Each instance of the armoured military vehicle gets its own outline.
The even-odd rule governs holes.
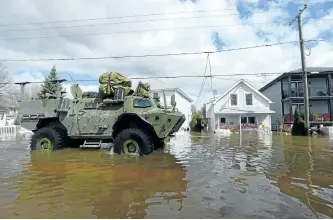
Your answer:
[[[100,78],[100,88],[99,92],[89,92],[83,93],[78,84],[72,84],[71,89],[73,99],[65,98],[62,94],[52,95],[52,94],[42,99],[34,100],[21,100],[19,108],[19,118],[21,122],[21,126],[34,132],[31,139],[30,150],[44,150],[53,151],[68,147],[93,148],[100,148],[103,143],[113,143],[114,152],[120,154],[131,154],[148,155],[155,149],[161,146],[166,138],[180,129],[185,120],[185,116],[175,108],[175,96],[171,97],[171,107],[162,106],[159,102],[159,97],[151,97],[149,90],[149,84],[139,83],[135,91],[131,89],[131,82],[127,77],[115,72],[103,74]]]

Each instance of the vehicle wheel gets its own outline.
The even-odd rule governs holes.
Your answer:
[[[68,146],[68,139],[67,135],[64,131],[60,129],[61,130],[56,129],[59,127],[50,125],[39,129],[36,131],[32,137],[31,142],[31,150],[44,151],[53,151],[58,150],[64,148]]]
[[[163,139],[159,139],[157,140],[156,140],[154,145],[155,149],[158,149],[166,147],[165,146],[165,140]]]
[[[119,132],[116,136],[114,143],[114,152],[119,154],[132,155],[147,155],[151,153],[153,151],[154,147],[153,142],[152,142],[150,137],[139,129],[133,128],[129,128],[131,129],[125,129]]]

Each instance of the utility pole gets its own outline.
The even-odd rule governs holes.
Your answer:
[[[303,80],[304,100],[304,107],[305,123],[304,128],[307,136],[308,134],[309,136],[309,129],[310,125],[309,120],[309,105],[308,86],[307,73],[306,68],[306,64],[304,52],[304,44],[302,30],[302,24],[301,15],[306,8],[307,8],[307,4],[305,4],[303,8],[299,10],[299,12],[297,16],[290,22],[289,23],[290,26],[296,19],[297,17],[298,21],[299,36],[300,46],[301,60],[302,68]]]
[[[19,83],[14,83],[20,85],[20,89],[21,91],[20,96],[20,100],[18,101],[23,101],[24,99],[25,89],[25,85],[31,83],[29,82],[17,82]]]

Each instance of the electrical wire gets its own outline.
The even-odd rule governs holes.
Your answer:
[[[202,93],[206,78],[206,75],[208,63],[209,53],[207,55],[205,67],[204,72],[203,79],[199,93],[196,104],[197,105],[200,98],[201,94]]]
[[[242,73],[236,74],[238,73],[226,74],[212,74],[211,76],[209,75],[187,75],[167,76],[160,76],[140,77],[127,77],[133,80],[140,80],[159,79],[169,79],[188,78],[208,78],[213,77],[211,78],[228,77],[247,76],[255,76],[259,77],[265,75],[280,75],[286,72],[283,72],[261,73],[257,72],[259,73]],[[97,82],[100,80],[98,79],[73,79],[73,81],[78,82]],[[38,81],[40,82],[23,82],[26,83],[45,83],[42,81]],[[17,84],[21,82],[15,82],[13,83],[7,83],[10,84]]]
[[[174,18],[154,19],[138,21],[137,20],[133,21],[113,22],[104,23],[92,24],[74,25],[70,26],[66,26],[46,27],[36,28],[16,29],[9,29],[1,30],[1,33],[8,32],[21,32],[28,31],[43,30],[47,30],[66,29],[71,28],[92,27],[100,26],[113,25],[123,24],[142,23],[148,22],[163,21],[169,21],[186,19],[205,18],[211,18],[229,16],[233,16],[233,15],[237,16],[240,14],[224,14],[220,15],[216,15],[202,16],[182,17]],[[263,11],[259,12],[252,12],[251,14],[263,13],[267,13],[267,11]],[[247,24],[231,24],[230,26],[234,26],[245,25]],[[322,20],[333,20],[333,19],[319,19]],[[252,23],[255,24],[266,24],[264,23]],[[315,19],[310,19],[307,21],[312,21]],[[223,26],[228,26],[230,25],[224,24],[226,25],[220,25]],[[273,23],[279,24],[279,22],[275,22]],[[285,22],[289,22],[286,19]],[[317,22],[319,21],[314,21]]]
[[[141,14],[132,15],[112,16],[108,17],[90,18],[76,19],[64,20],[46,21],[38,22],[20,23],[4,24],[0,24],[0,27],[15,26],[37,25],[50,24],[60,23],[73,22],[79,22],[90,21],[103,20],[116,19],[129,18],[146,17],[153,16],[174,15],[178,14],[195,13],[199,13],[225,11],[238,11],[238,9],[236,8],[225,8],[221,9],[203,10],[186,11],[178,12],[157,13]],[[269,6],[271,7],[263,12],[263,13],[271,11],[275,9],[280,9],[287,8],[289,4],[284,4],[286,5]],[[318,3],[309,3],[306,5],[315,5]]]
[[[136,23],[151,22],[160,21],[179,20],[185,19],[204,18],[211,18],[229,16],[238,15],[240,14],[236,13],[238,14],[227,14],[217,15],[199,16],[185,17],[171,18],[155,19],[145,20],[141,20],[117,22],[100,23],[96,24],[90,24],[76,25],[68,26],[48,27],[35,28],[27,29],[9,29],[1,30],[2,34],[4,32],[13,32],[30,31],[39,30],[58,29],[77,28],[83,27],[87,27],[100,26],[108,25],[127,24]],[[261,13],[266,13],[266,11],[262,11],[258,12],[252,12],[252,14]]]
[[[174,31],[187,30],[191,29],[212,28],[217,28],[227,26],[246,26],[255,25],[274,24],[278,24],[281,22],[257,22],[259,23],[243,24],[225,24],[206,26],[198,26],[182,27],[170,28],[150,29],[136,30],[122,31],[110,32],[98,33],[94,33],[74,34],[64,35],[44,36],[23,37],[5,38],[0,38],[0,40],[19,40],[40,39],[48,39],[57,38],[70,37],[85,36],[89,36],[110,35],[122,34],[133,33],[151,32],[160,31],[166,31],[170,30]]]
[[[267,47],[279,45],[288,44],[298,42],[296,41],[289,41],[287,42],[280,42],[276,43],[259,45],[243,47],[227,49],[223,49],[215,51],[211,51],[191,52],[174,53],[156,54],[134,55],[113,56],[97,57],[92,57],[70,58],[50,58],[28,59],[0,59],[0,62],[25,62],[44,61],[64,61],[85,60],[89,60],[110,59],[115,59],[134,58],[155,57],[173,56],[188,55],[195,55],[213,53],[227,52],[234,51],[252,49],[264,47]],[[309,40],[312,41],[314,40]]]
[[[238,9],[236,8],[226,8],[222,9],[202,10],[187,11],[177,12],[159,13],[141,14],[133,15],[113,16],[108,17],[90,18],[79,19],[63,20],[50,21],[38,22],[21,23],[4,24],[0,24],[0,27],[13,26],[18,26],[35,25],[52,24],[56,23],[77,22],[91,21],[102,20],[116,19],[131,18],[144,17],[155,16],[176,15],[190,13],[202,13],[211,12],[232,11],[238,11]],[[262,13],[272,11],[272,9],[279,9],[284,8],[281,6],[272,6],[271,9],[268,9]]]
[[[304,42],[304,46],[308,48],[309,51],[307,55],[306,53],[306,56],[310,56],[311,54],[311,47],[310,47],[305,43]]]
[[[9,26],[17,26],[36,25],[50,24],[57,23],[76,22],[89,21],[104,20],[115,19],[130,18],[145,17],[154,16],[173,15],[179,14],[194,13],[216,12],[220,11],[231,10],[238,10],[236,9],[217,9],[213,10],[202,10],[177,12],[163,13],[140,14],[136,15],[113,16],[109,17],[91,18],[80,19],[64,20],[51,21],[43,22],[35,22],[25,23],[19,24],[21,23],[5,24],[0,24],[0,27]]]

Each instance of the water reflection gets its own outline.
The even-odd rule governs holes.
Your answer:
[[[182,209],[186,188],[185,171],[176,161],[174,157],[169,154],[158,152],[153,157],[135,158],[111,157],[103,152],[90,151],[88,156],[87,151],[76,151],[66,150],[49,154],[31,153],[31,163],[26,166],[23,172],[11,180],[13,184],[12,188],[18,190],[19,194],[8,211],[10,216],[17,218],[23,217],[28,218],[85,218],[89,217],[98,218],[144,218],[151,207],[158,205],[165,206],[172,201],[177,208],[178,212]],[[167,216],[170,210],[166,209],[163,213]]]
[[[185,133],[171,139],[164,149],[145,157],[128,158],[117,155],[110,155],[104,151],[66,150],[44,155],[28,152],[23,146],[0,148],[0,217],[52,218],[302,218],[333,217],[333,157],[331,140],[324,138],[312,138],[272,135],[242,134],[242,138],[235,134],[228,137],[205,133]]]
[[[282,139],[284,156],[284,163],[281,163],[278,169],[267,173],[267,178],[275,181],[272,184],[278,187],[285,194],[296,198],[308,207],[313,212],[316,217],[320,217],[323,215],[333,217],[333,192],[331,183],[333,183],[333,173],[332,175],[333,165],[332,161],[333,157],[332,152],[326,150],[328,143],[327,139],[321,138],[314,138],[294,137],[290,136]]]

